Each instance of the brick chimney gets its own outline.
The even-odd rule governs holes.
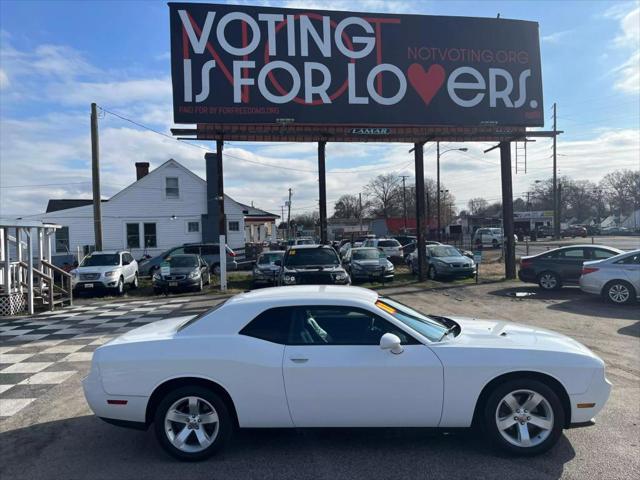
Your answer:
[[[136,171],[136,180],[140,180],[141,179],[149,173],[149,162],[137,162],[135,163]]]

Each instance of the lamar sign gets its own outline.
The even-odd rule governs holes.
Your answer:
[[[543,126],[543,110],[538,25],[534,22],[499,19],[376,14],[184,3],[170,3],[171,45],[174,115],[175,123],[272,124],[280,118],[292,118],[296,125],[330,125],[475,126],[482,125]]]

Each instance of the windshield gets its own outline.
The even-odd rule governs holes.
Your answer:
[[[451,246],[432,246],[428,248],[430,256],[435,257],[442,257],[461,256],[460,252],[455,248]]]
[[[190,267],[194,267],[198,265],[198,261],[197,257],[193,256],[178,256],[169,258],[169,263],[170,267],[179,268]]]
[[[491,233],[499,235],[502,233],[502,230],[498,228],[492,228],[490,229],[489,229]]]
[[[376,249],[372,248],[370,249],[357,250],[353,251],[353,260],[373,260],[381,258],[386,258],[385,254]]]
[[[261,265],[267,265],[275,263],[275,261],[280,260],[282,260],[284,254],[280,253],[265,253],[260,256],[258,260],[258,264]]]
[[[82,267],[101,266],[118,266],[120,263],[120,258],[119,254],[95,254],[84,258],[80,266]]]
[[[440,341],[449,329],[448,327],[436,319],[423,314],[412,309],[396,301],[381,296],[375,305],[390,314],[395,318],[422,335],[431,341]]]
[[[285,265],[289,267],[304,266],[336,266],[340,264],[339,259],[335,251],[331,248],[321,248],[299,249],[291,248],[288,253]]]
[[[297,245],[311,245],[314,243],[313,240],[309,239],[298,239],[296,242]]]
[[[381,247],[399,247],[400,245],[400,243],[396,240],[381,240],[378,242],[378,246]]]

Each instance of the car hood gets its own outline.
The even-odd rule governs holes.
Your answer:
[[[596,357],[586,346],[569,337],[546,329],[499,320],[481,320],[463,317],[449,317],[461,326],[461,333],[452,340],[452,342],[466,344],[473,347],[506,348],[527,348],[535,350],[546,351],[571,352]]]
[[[445,257],[433,257],[434,260],[438,260],[448,264],[457,263],[470,264],[470,262],[468,258],[463,256],[449,256]]]
[[[284,268],[285,272],[295,272],[299,273],[314,272],[331,273],[344,272],[344,269],[340,266],[327,266],[320,268],[314,267],[310,268],[302,266],[298,267],[287,266]]]
[[[75,270],[79,273],[102,273],[115,270],[122,267],[118,265],[113,266],[93,266],[77,267]]]
[[[264,272],[272,272],[279,271],[282,267],[272,264],[268,265],[261,265],[257,266],[257,269]]]
[[[197,267],[171,267],[170,270],[170,275],[188,275],[192,272],[197,270]]]
[[[153,322],[134,329],[112,340],[103,346],[107,347],[110,345],[117,345],[168,339],[173,337],[180,326],[196,316],[194,314],[189,316],[184,316],[171,318]]]
[[[388,260],[384,259],[374,259],[376,260],[370,259],[372,260],[352,260],[352,263],[361,266],[386,266]]]

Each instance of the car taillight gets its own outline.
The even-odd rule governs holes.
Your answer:
[[[234,251],[230,250],[229,252],[228,250],[228,255],[231,257],[236,257],[237,255]]]
[[[530,260],[521,260],[520,265],[521,268],[527,268],[531,267],[532,263],[532,261]]]
[[[583,267],[582,270],[582,275],[584,275],[595,272],[599,270],[598,268],[590,267]]]

